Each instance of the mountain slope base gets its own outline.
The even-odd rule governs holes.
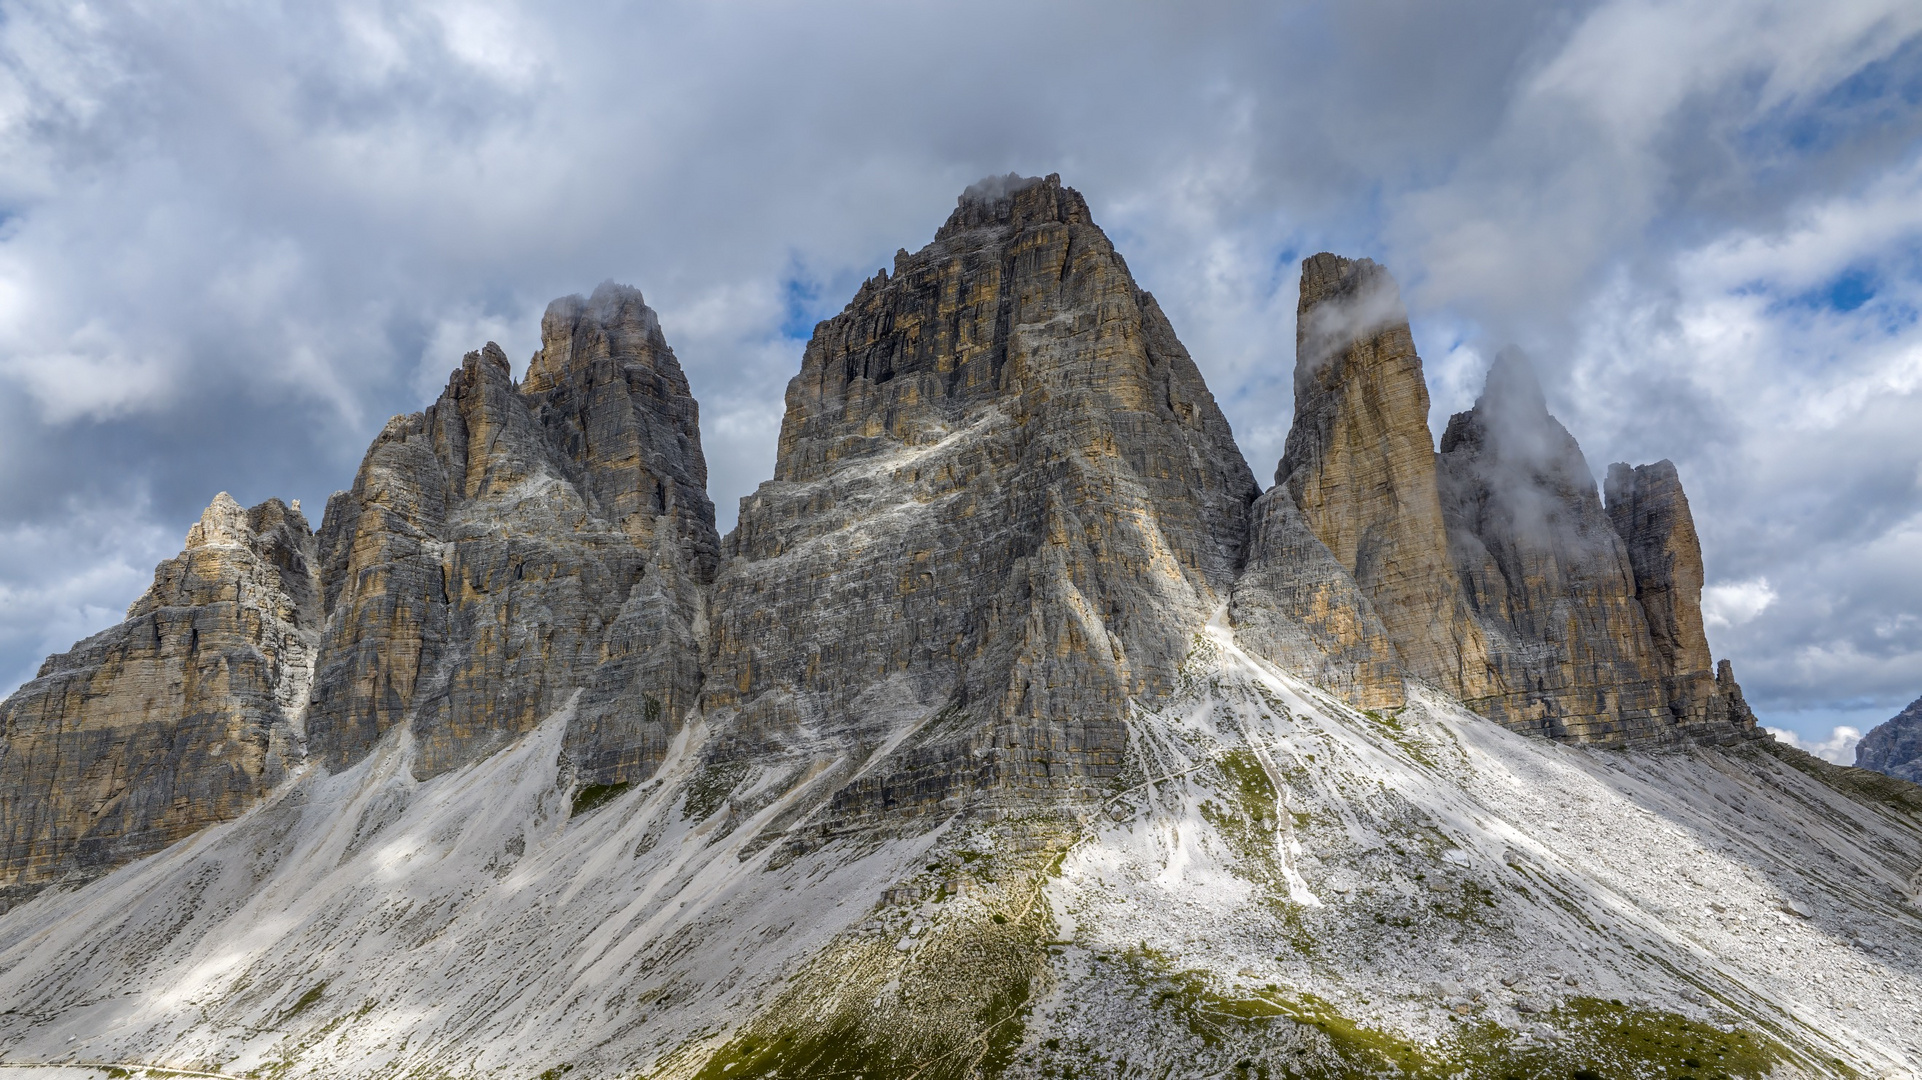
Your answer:
[[[134,1061],[257,1076],[536,1076],[565,1065],[585,1075],[664,1076],[993,1075],[1214,1073],[1356,1075],[1393,1066],[1408,1075],[1496,1075],[1537,1062],[1624,1076],[1676,1075],[1686,1057],[1729,1075],[1915,1075],[1914,1018],[1922,998],[1922,919],[1901,888],[1922,855],[1922,821],[1903,808],[1858,802],[1762,751],[1601,751],[1518,737],[1425,690],[1398,714],[1362,713],[1244,653],[1218,618],[1196,643],[1168,707],[1130,713],[1127,764],[1095,812],[1047,809],[988,821],[956,815],[914,839],[832,841],[777,867],[762,828],[804,829],[828,802],[813,776],[700,768],[701,726],[684,731],[655,780],[574,816],[575,789],[556,767],[566,708],[503,753],[439,778],[415,780],[404,728],[358,766],[331,777],[309,770],[246,815],[74,893],[47,892],[0,923],[0,1038],[7,1061]]]

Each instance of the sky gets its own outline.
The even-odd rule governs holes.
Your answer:
[[[1535,359],[1551,408],[1579,439],[1592,469],[1671,458],[1680,470],[1704,545],[1708,634],[1765,724],[1843,761],[1861,732],[1922,694],[1922,8],[1911,0],[1225,3],[778,3],[753,0],[550,6],[509,2],[0,3],[0,691],[32,676],[41,658],[117,621],[213,496],[300,498],[314,519],[388,417],[430,404],[463,353],[493,339],[524,369],[547,301],[613,279],[643,290],[693,384],[721,527],[771,469],[784,389],[815,321],[838,312],[864,277],[928,242],[964,187],[987,174],[1056,172],[1079,191],[1198,361],[1257,476],[1269,482],[1289,424],[1298,263],[1317,250],[1378,259],[1400,280],[1431,385],[1434,431],[1473,401],[1495,351],[1514,343]]]

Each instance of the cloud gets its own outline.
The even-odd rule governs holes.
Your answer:
[[[1710,627],[1732,627],[1750,622],[1765,612],[1779,596],[1764,577],[1747,581],[1710,585],[1703,590],[1702,609],[1705,623]]]
[[[30,530],[42,554],[0,561],[0,589],[52,599],[0,612],[0,671],[31,668],[49,625],[76,636],[110,619],[143,586],[105,603],[116,582],[176,541],[216,490],[325,504],[388,415],[424,406],[465,351],[492,337],[524,364],[547,302],[611,278],[636,284],[655,308],[700,400],[712,493],[723,521],[771,469],[784,392],[813,321],[836,313],[861,279],[929,239],[965,186],[986,176],[1060,174],[1082,192],[1200,364],[1258,476],[1272,471],[1290,420],[1297,266],[1316,250],[1377,258],[1399,278],[1441,417],[1473,402],[1490,357],[1512,340],[1533,357],[1550,403],[1594,463],[1676,459],[1693,501],[1713,582],[1768,582],[1777,599],[1746,622],[1725,604],[1711,636],[1766,717],[1846,702],[1907,702],[1922,664],[1922,505],[1921,401],[1922,11],[1896,0],[1765,2],[1226,3],[1181,7],[1056,4],[584,4],[563,17],[519,0],[151,6],[19,0],[0,15],[0,530]],[[953,43],[989,41],[958,64]]]
[[[1850,725],[1833,727],[1828,737],[1819,741],[1803,738],[1794,731],[1783,728],[1767,728],[1769,732],[1782,742],[1835,764],[1853,766],[1855,762],[1855,748],[1863,733]]]

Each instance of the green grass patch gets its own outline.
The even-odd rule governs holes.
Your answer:
[[[323,981],[304,992],[280,1019],[283,1023],[301,1014],[318,1002],[325,993],[328,983]]]
[[[1731,1032],[1677,1014],[1593,998],[1573,998],[1539,1020],[1557,1033],[1553,1041],[1536,1043],[1480,1014],[1503,1006],[1491,1001],[1454,1023],[1445,1038],[1422,1044],[1358,1023],[1313,994],[1292,994],[1272,985],[1250,993],[1223,993],[1207,972],[1169,970],[1165,956],[1141,947],[1120,958],[1137,972],[1133,979],[1165,1023],[1185,1026],[1204,1046],[1196,1060],[1159,1063],[1246,1075],[1297,1076],[1342,1080],[1395,1076],[1416,1080],[1690,1080],[1761,1080],[1788,1063],[1814,1074],[1855,1075],[1829,1060],[1819,1067],[1763,1033]],[[1056,1070],[1073,1069],[1073,1062],[1056,1062]]]
[[[630,781],[613,784],[585,785],[578,789],[574,795],[569,817],[577,817],[594,810],[612,801],[632,788]]]

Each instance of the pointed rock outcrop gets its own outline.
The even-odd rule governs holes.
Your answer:
[[[1871,729],[1856,746],[1856,766],[1873,770],[1922,785],[1922,697],[1918,699],[1895,716]]]
[[[333,768],[358,760],[389,730],[406,724],[417,744],[416,772],[429,776],[486,755],[565,706],[573,708],[566,749],[583,782],[624,783],[649,773],[699,693],[701,583],[710,574],[717,545],[693,398],[653,314],[635,290],[605,284],[590,298],[555,301],[543,322],[544,343],[522,386],[514,384],[507,359],[495,345],[467,356],[438,401],[423,412],[393,419],[369,451],[352,488],[332,498],[320,540],[329,617],[308,725],[316,752]]]
[[[1466,604],[1451,561],[1437,486],[1434,446],[1427,423],[1429,397],[1397,285],[1385,269],[1370,260],[1349,260],[1325,252],[1304,260],[1298,309],[1294,420],[1275,479],[1293,499],[1307,527],[1348,574],[1381,622],[1402,669],[1475,705],[1502,693],[1482,630]]]
[[[157,567],[152,585],[129,609],[126,620],[45,661],[36,676],[0,705],[0,909],[49,884],[89,880],[216,822],[234,819],[274,786],[302,756],[299,713],[307,692],[321,621],[314,538],[301,512],[274,499],[244,509],[223,491],[190,530],[184,551]]]
[[[715,585],[708,718],[754,741],[849,764],[886,750],[838,799],[844,816],[960,803],[971,792],[995,787],[1087,792],[1112,778],[1123,759],[1127,702],[1168,690],[1196,632],[1227,597],[1242,562],[1249,506],[1259,491],[1216,404],[1154,299],[1138,287],[1078,193],[1050,178],[1002,178],[970,188],[931,244],[868,281],[841,314],[817,326],[788,393],[774,479],[744,500]]]
[[[1508,692],[1486,703],[1489,716],[1519,730],[1597,743],[1660,740],[1674,720],[1666,710],[1659,665],[1637,594],[1636,577],[1627,548],[1604,510],[1593,475],[1575,439],[1552,417],[1528,359],[1512,347],[1497,355],[1474,409],[1454,415],[1442,437],[1438,476],[1451,551],[1463,588],[1490,644],[1490,658]]]
[[[1700,607],[1704,576],[1700,544],[1689,505],[1674,464],[1665,460],[1648,465],[1611,464],[1605,483],[1607,511],[1614,528],[1624,541],[1635,578],[1637,598],[1645,615],[1668,708],[1675,721],[1692,737],[1713,743],[1762,737],[1735,681],[1729,661],[1712,664]]]

